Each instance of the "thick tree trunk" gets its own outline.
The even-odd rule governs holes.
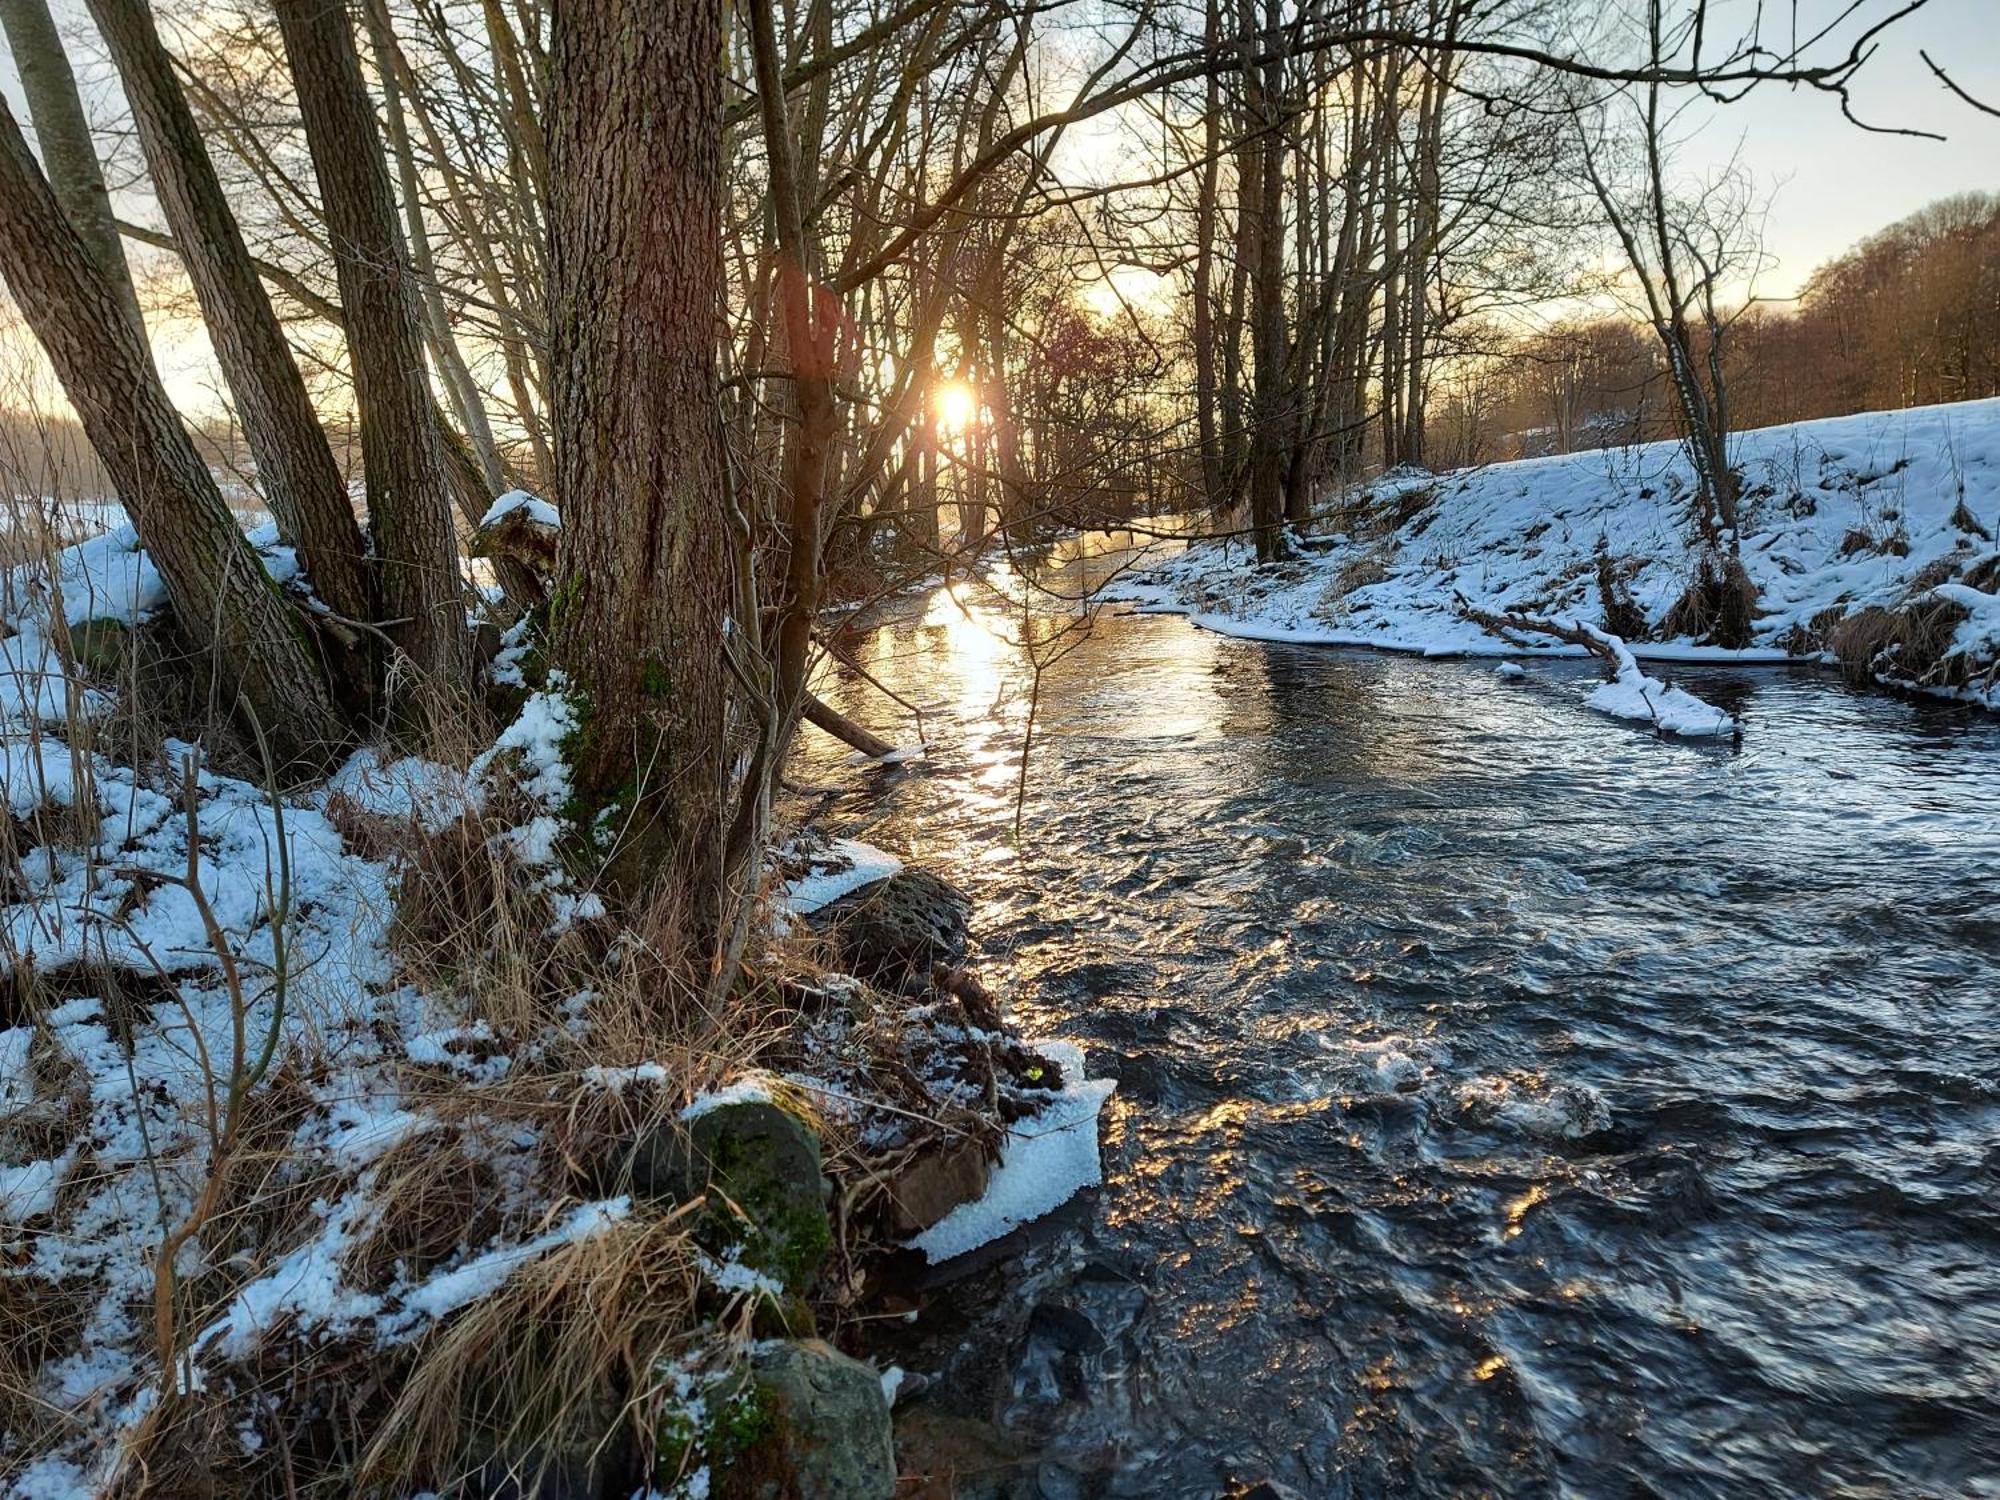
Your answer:
[[[725,920],[724,825],[731,752],[726,638],[739,614],[731,510],[717,405],[716,347],[722,307],[721,0],[560,0],[552,15],[549,246],[556,488],[565,523],[553,612],[556,654],[587,701],[588,721],[574,768],[584,806],[619,808],[621,844],[610,873],[629,892],[663,881],[679,886],[690,940],[707,944]]]
[[[374,581],[361,530],[307,391],[264,290],[145,0],[91,0],[90,8],[120,76],[148,162],[150,177],[190,279],[255,461],[258,478],[283,537],[294,545],[318,595],[337,613],[358,621],[375,619]]]
[[[12,52],[50,186],[89,260],[144,340],[144,327],[87,118],[47,0],[0,0],[0,27]]]
[[[418,689],[413,707],[434,729],[446,726],[468,704],[472,659],[452,516],[452,490],[426,368],[411,265],[397,224],[395,201],[345,9],[333,0],[278,0],[275,7],[332,243],[356,394],[372,533],[381,579],[381,605],[389,633],[417,669]]]
[[[260,723],[282,771],[323,764],[348,735],[311,658],[301,627],[244,538],[169,401],[119,296],[99,274],[39,170],[10,112],[0,106],[0,272],[48,357],[164,581],[183,632],[210,656],[225,712],[238,711],[238,692]]]

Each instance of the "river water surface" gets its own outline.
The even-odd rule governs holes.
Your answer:
[[[941,1377],[933,1390],[1035,1448],[1034,1488],[1048,1496],[1216,1496],[1230,1479],[1273,1478],[1311,1496],[2000,1496],[2000,719],[1848,690],[1823,675],[1689,669],[1687,685],[1745,720],[1742,748],[1664,741],[1581,708],[1587,668],[1553,661],[1510,683],[1484,665],[1231,641],[1172,618],[1104,615],[1043,670],[1018,841],[1015,802],[1031,682],[1017,610],[965,589],[903,600],[846,636],[855,660],[926,711],[928,761],[858,780],[833,747],[815,746],[806,777],[832,788],[826,823],[920,859],[973,892],[980,963],[1028,1032],[1074,1038],[1120,1087],[1103,1120],[1105,1185],[988,1267],[968,1320],[912,1351]],[[907,720],[850,672],[835,672],[828,695],[907,740]]]

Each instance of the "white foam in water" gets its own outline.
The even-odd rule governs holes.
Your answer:
[[[1460,1113],[1476,1124],[1503,1124],[1541,1139],[1578,1139],[1609,1127],[1612,1113],[1601,1093],[1591,1085],[1569,1082],[1549,1084],[1516,1080],[1503,1076],[1488,1076],[1460,1085],[1455,1094]]]

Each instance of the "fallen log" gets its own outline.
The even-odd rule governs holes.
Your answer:
[[[807,722],[847,744],[869,759],[879,759],[893,753],[898,748],[837,711],[808,691],[803,713]]]
[[[1648,676],[1622,638],[1581,621],[1539,617],[1515,610],[1500,615],[1475,607],[1460,594],[1455,599],[1460,615],[1503,639],[1518,639],[1519,634],[1541,634],[1584,648],[1604,664],[1607,682],[1587,697],[1587,706],[1614,717],[1650,722],[1658,733],[1697,736],[1729,736],[1740,745],[1742,728],[1734,718],[1671,683]]]

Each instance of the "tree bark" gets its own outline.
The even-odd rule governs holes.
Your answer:
[[[191,282],[256,464],[258,478],[284,540],[293,543],[317,594],[337,613],[353,620],[375,619],[374,581],[362,533],[309,395],[263,287],[145,0],[90,0],[90,9],[121,78],[148,163],[149,175]]]
[[[553,610],[555,653],[588,704],[573,771],[584,808],[617,807],[622,838],[606,873],[629,894],[666,882],[679,887],[686,936],[697,945],[713,941],[725,917],[723,853],[732,741],[726,636],[741,622],[731,504],[717,408],[716,350],[722,307],[721,0],[559,0],[552,13],[549,241],[555,485],[565,524]]]
[[[354,384],[385,628],[416,669],[418,689],[411,707],[431,728],[443,728],[469,705],[472,658],[453,522],[451,482],[427,373],[411,268],[396,218],[396,205],[348,19],[338,0],[276,0],[275,8],[334,252]]]
[[[0,106],[0,272],[48,357],[163,580],[182,630],[210,659],[224,712],[239,712],[239,698],[255,715],[283,772],[321,766],[347,738],[347,727],[331,702],[298,623],[238,527],[170,402],[117,292],[105,282],[38,169],[12,114]]]
[[[144,341],[144,326],[86,115],[47,0],[0,0],[0,28],[13,55],[46,175],[64,215],[94,267]]]
[[[1222,133],[1220,70],[1207,75],[1203,135],[1203,159],[1196,212],[1197,243],[1191,296],[1200,474],[1205,506],[1214,511],[1223,505],[1224,480],[1222,450],[1217,428],[1218,395],[1213,300],[1213,277]],[[1205,11],[1205,45],[1214,54],[1221,49],[1221,0],[1207,0]]]
[[[1256,59],[1254,0],[1240,0],[1247,114],[1257,135],[1249,150],[1255,162],[1242,211],[1244,256],[1251,266],[1251,334],[1254,379],[1253,418],[1249,467],[1250,515],[1259,562],[1274,561],[1284,555],[1282,487],[1290,405],[1285,378],[1282,103],[1283,61],[1277,56],[1260,64]],[[1278,31],[1276,0],[1267,0],[1266,31]]]

